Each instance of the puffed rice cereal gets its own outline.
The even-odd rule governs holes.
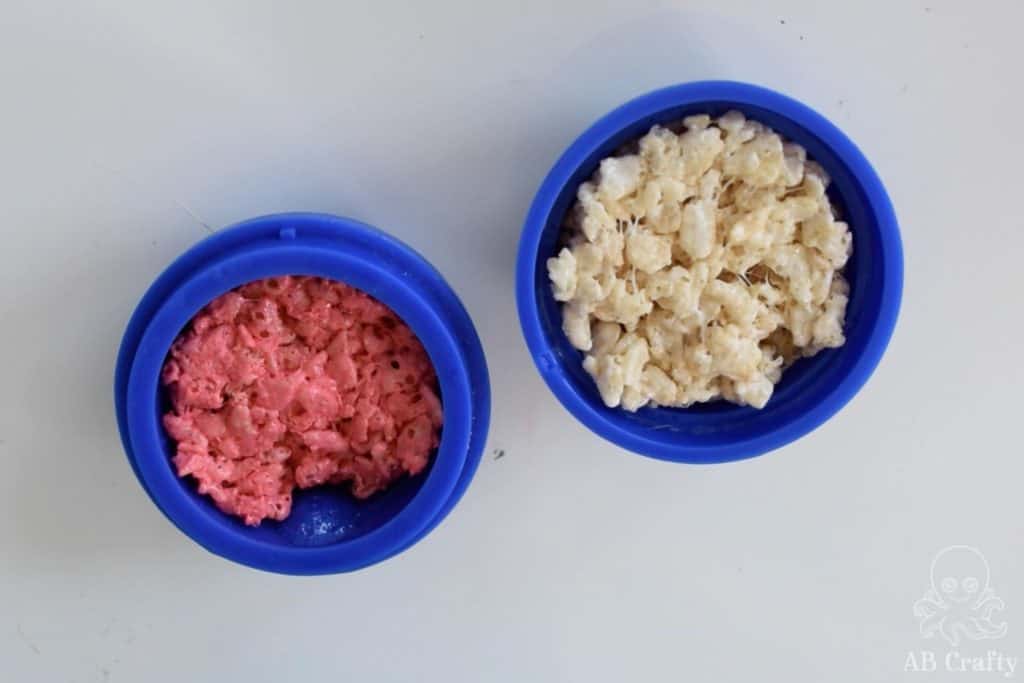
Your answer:
[[[634,411],[645,405],[679,407],[723,398],[737,404],[764,408],[784,370],[796,360],[845,343],[843,324],[850,289],[841,272],[853,249],[848,225],[840,220],[826,193],[829,177],[798,144],[788,143],[767,127],[733,111],[713,120],[706,114],[685,118],[679,131],[656,125],[640,140],[635,153],[605,158],[591,180],[582,184],[566,221],[565,247],[546,263],[555,299],[563,303],[563,330],[572,345],[584,352],[583,368],[592,376],[606,405]]]

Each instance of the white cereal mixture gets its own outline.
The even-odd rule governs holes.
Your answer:
[[[656,125],[640,140],[636,153],[604,159],[592,180],[582,184],[567,220],[567,246],[546,263],[555,299],[563,303],[563,329],[572,345],[586,353],[582,366],[594,378],[605,405],[634,411],[645,405],[683,407],[720,398],[739,404],[764,408],[785,368],[797,359],[844,344],[843,324],[850,289],[841,272],[853,248],[847,224],[838,220],[825,192],[830,179],[799,145],[785,142],[772,130],[733,111],[714,120],[705,115],[686,117],[681,133]]]

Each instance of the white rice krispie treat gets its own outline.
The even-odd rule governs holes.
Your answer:
[[[563,328],[572,345],[586,353],[583,366],[595,381],[606,405],[634,411],[645,405],[684,406],[720,398],[760,408],[766,404],[784,369],[798,358],[844,344],[843,325],[850,288],[840,272],[851,255],[852,243],[847,224],[838,220],[826,194],[829,178],[799,145],[784,142],[776,132],[734,111],[714,120],[704,115],[685,118],[681,134],[657,125],[639,140],[637,153],[604,159],[594,177],[581,185],[567,222],[568,245],[546,263],[554,295],[563,304]]]

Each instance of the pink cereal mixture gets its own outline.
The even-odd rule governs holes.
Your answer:
[[[386,488],[403,475],[421,473],[439,442],[442,413],[434,370],[423,347],[408,326],[383,304],[351,286],[321,278],[297,276],[272,278],[250,283],[219,297],[198,314],[172,346],[161,375],[173,409],[162,418],[165,428],[178,445],[173,461],[180,477],[193,476],[201,493],[209,496],[223,512],[241,517],[247,525],[257,525],[264,519],[283,520],[291,511],[293,489],[350,482],[352,495],[362,499]]]

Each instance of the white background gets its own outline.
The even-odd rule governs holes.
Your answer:
[[[934,680],[903,672],[908,650],[946,648],[920,637],[911,606],[927,589],[930,558],[943,546],[964,542],[984,550],[1011,629],[1007,638],[966,647],[1024,657],[1024,555],[1021,316],[1024,168],[1022,4],[1013,0],[807,0],[687,2],[367,2],[5,2],[0,11],[0,359],[0,681],[569,681]],[[514,308],[513,261],[521,221],[540,180],[561,151],[593,120],[632,96],[662,85],[709,77],[742,79],[780,89],[828,115],[864,149],[891,191],[905,239],[907,284],[901,319],[889,351],[869,384],[841,414],[799,442],[755,461],[711,467],[678,466],[634,456],[594,437],[564,411],[539,379],[524,349]],[[297,208],[345,214],[376,224],[415,246],[442,271],[474,317],[488,354],[495,398],[486,457],[463,502],[427,540],[385,564],[351,575],[303,579],[262,574],[211,556],[174,529],[147,499],[124,459],[112,415],[112,367],[123,326],[146,286],[170,260],[213,229],[259,214]],[[979,672],[956,680],[997,680]]]

